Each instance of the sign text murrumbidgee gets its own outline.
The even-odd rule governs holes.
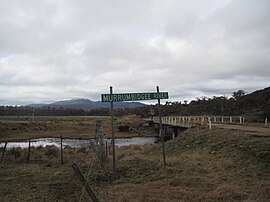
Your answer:
[[[129,101],[148,100],[161,99],[169,99],[168,92],[160,92],[158,93],[131,93],[113,94],[101,94],[101,98],[102,102],[112,102]]]

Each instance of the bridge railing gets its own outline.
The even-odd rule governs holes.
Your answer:
[[[186,127],[190,127],[198,125],[211,125],[211,123],[219,123],[244,124],[245,122],[245,118],[241,116],[164,116],[161,118],[163,124],[178,126]],[[155,123],[159,123],[159,117],[153,117],[152,119]]]

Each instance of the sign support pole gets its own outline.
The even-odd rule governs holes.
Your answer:
[[[116,170],[115,157],[115,134],[114,119],[113,105],[113,101],[111,101],[111,125],[112,135],[112,139],[113,155],[113,171],[115,174]],[[110,86],[110,93],[112,97],[113,92],[113,88],[114,87]]]
[[[160,134],[162,145],[163,159],[164,169],[166,166],[166,161],[165,152],[164,137],[163,128],[161,114],[160,100],[159,93],[159,86],[155,87],[157,88],[158,100],[158,112],[159,116],[160,128]]]

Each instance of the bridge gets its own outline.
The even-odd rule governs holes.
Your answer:
[[[171,139],[176,137],[180,133],[188,128],[195,127],[193,126],[198,126],[207,125],[211,130],[212,126],[214,126],[219,128],[230,129],[235,129],[245,131],[256,132],[261,134],[270,135],[270,129],[268,125],[267,124],[267,117],[265,120],[264,126],[247,126],[245,123],[245,118],[241,116],[164,116],[162,117],[161,118],[162,124],[164,129],[165,139]],[[150,119],[147,120],[154,122],[157,128],[158,127],[160,122],[158,117],[154,117]]]
[[[164,125],[181,127],[188,128],[195,126],[202,125],[209,125],[210,129],[213,123],[217,123],[244,124],[245,122],[245,118],[241,116],[163,116],[162,118],[161,116],[162,124]],[[155,123],[159,123],[159,117],[153,117],[152,120]]]

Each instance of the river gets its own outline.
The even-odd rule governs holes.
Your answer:
[[[154,144],[158,142],[160,138],[156,137],[133,137],[131,138],[116,138],[115,141],[115,145],[119,147],[131,145],[137,145]],[[40,138],[38,139],[32,139],[30,144],[31,146],[35,147],[39,147],[39,146],[43,147],[50,146],[55,145],[53,146],[60,147],[61,145],[61,139],[59,138]],[[62,139],[62,142],[63,146],[67,146],[74,147],[74,148],[83,146],[88,145],[89,145],[89,141],[94,141],[94,139],[87,140],[73,139]],[[26,148],[29,146],[29,142],[27,141],[15,141],[13,142],[8,142],[7,147],[8,148],[14,148],[18,147],[22,148]],[[111,139],[105,139],[103,140],[109,144],[111,144]],[[0,142],[0,147],[4,147],[5,143],[6,142]]]

